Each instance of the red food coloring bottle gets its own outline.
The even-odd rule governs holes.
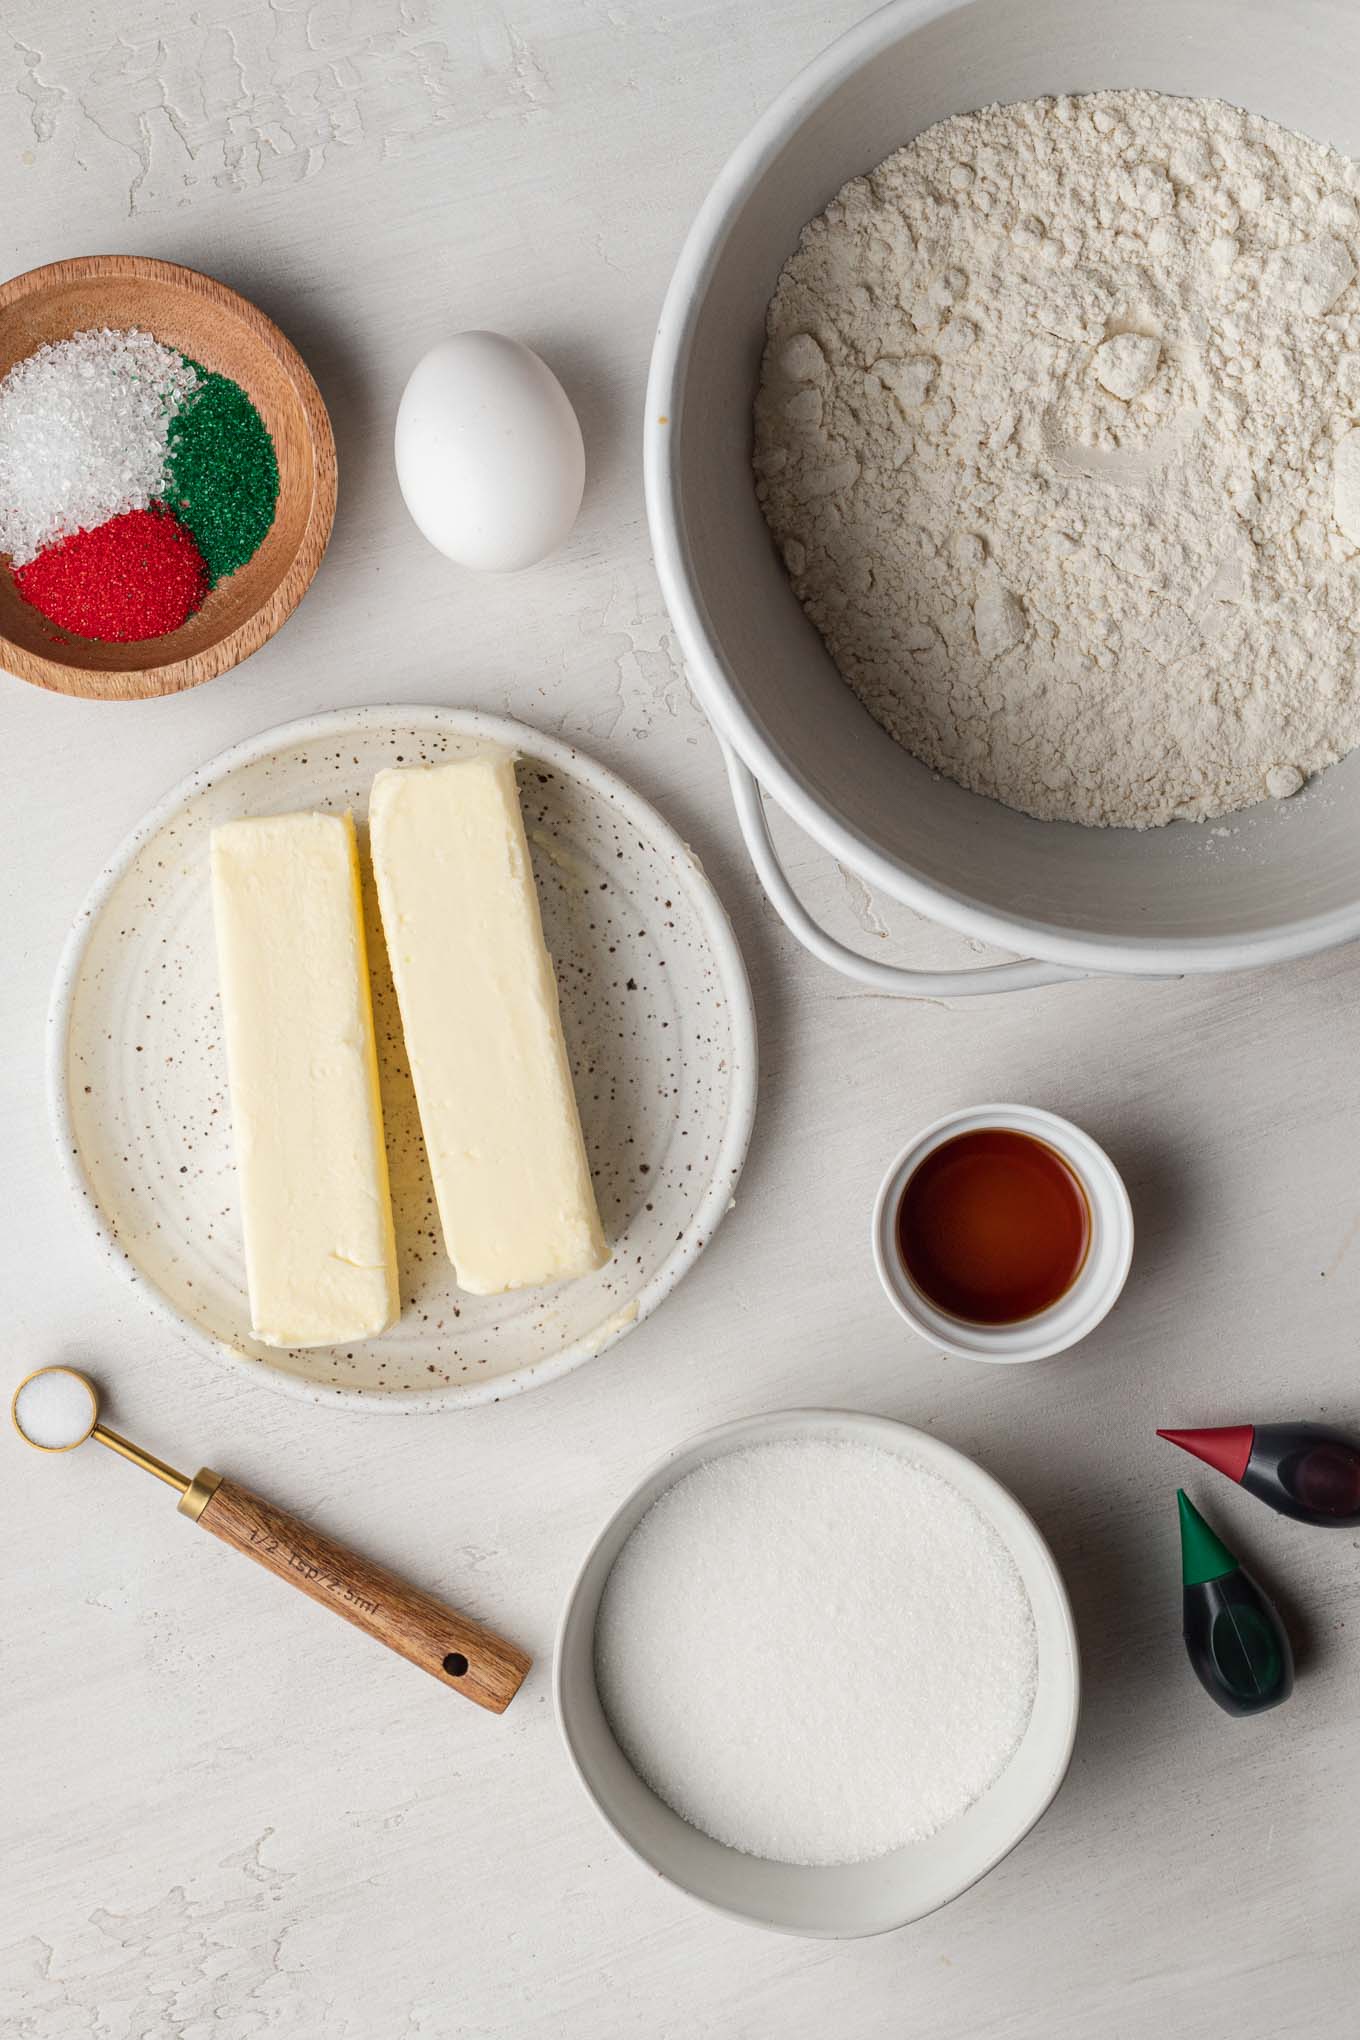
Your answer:
[[[1346,1528],[1360,1526],[1360,1441],[1331,1426],[1302,1421],[1267,1425],[1242,1425],[1196,1430],[1159,1430],[1159,1435],[1207,1463],[1285,1516],[1313,1525]]]

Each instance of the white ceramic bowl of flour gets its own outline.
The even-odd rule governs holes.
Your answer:
[[[1036,820],[934,775],[881,730],[842,679],[794,594],[756,502],[751,476],[752,418],[769,299],[803,228],[850,178],[866,173],[933,123],[986,104],[1127,87],[1228,102],[1360,157],[1360,108],[1351,83],[1360,55],[1360,12],[1313,0],[1278,9],[1236,0],[1028,0],[893,0],[817,59],[762,118],[722,171],[683,251],[660,321],[650,384],[645,443],[649,519],[663,587],[695,688],[725,748],[747,845],[775,906],[814,953],[882,989],[941,993],[1018,988],[1091,972],[1142,975],[1223,971],[1299,957],[1360,935],[1360,752],[1332,767],[1292,799],[1242,809],[1220,829],[1181,823],[1143,832]],[[884,893],[957,929],[1031,959],[987,971],[916,975],[849,954],[809,920],[785,881],[763,822],[762,788],[824,849]]]
[[[690,1441],[649,1473],[606,1524],[587,1556],[568,1597],[558,1637],[553,1680],[559,1724],[572,1763],[587,1793],[610,1828],[646,1866],[707,1906],[747,1922],[798,1936],[849,1938],[885,1932],[924,1916],[963,1892],[1012,1850],[1044,1813],[1063,1781],[1073,1748],[1079,1704],[1078,1648],[1067,1594],[1055,1562],[1032,1520],[1009,1493],[975,1463],[929,1435],[883,1418],[848,1412],[797,1409],[727,1424]],[[1013,1562],[1033,1617],[1036,1673],[1033,1702],[1017,1748],[979,1799],[924,1839],[861,1862],[776,1862],[723,1844],[684,1820],[645,1783],[618,1745],[602,1705],[596,1670],[597,1621],[609,1576],[632,1534],[657,1501],[702,1465],[753,1446],[811,1440],[873,1447],[940,1478],[979,1513]],[[819,1680],[817,1638],[806,1641],[809,1691]],[[701,1681],[703,1664],[675,1662],[676,1682]],[[808,1853],[831,1853],[820,1835]]]

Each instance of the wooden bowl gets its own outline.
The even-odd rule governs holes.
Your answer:
[[[58,262],[25,273],[0,286],[0,377],[43,342],[62,340],[89,327],[137,328],[241,384],[258,410],[275,444],[280,486],[273,524],[253,558],[212,590],[201,609],[173,634],[132,643],[102,643],[76,638],[51,623],[21,597],[7,565],[0,556],[0,667],[39,686],[75,695],[114,700],[138,699],[180,691],[225,672],[251,655],[277,631],[303,597],[321,560],[332,528],[337,487],[334,441],[324,402],[301,357],[279,330],[253,305],[214,279],[168,262],[133,256],[95,256]]]

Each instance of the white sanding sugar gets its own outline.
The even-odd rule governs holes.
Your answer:
[[[874,1446],[808,1438],[747,1447],[706,1462],[666,1491],[629,1537],[606,1582],[596,1627],[596,1686],[616,1739],[638,1773],[672,1809],[701,1831],[742,1852],[778,1861],[822,1865],[866,1860],[930,1835],[964,1812],[1001,1773],[1025,1733],[1038,1677],[1035,1627],[1023,1581],[999,1535],[961,1491],[920,1464]]]
[[[168,431],[174,412],[199,381],[191,363],[141,330],[90,329],[66,341],[43,345],[14,365],[0,383],[0,553],[9,553],[15,566],[26,564],[52,541],[159,499],[166,484]]]
[[[21,1386],[15,1399],[14,1415],[17,1426],[29,1443],[49,1449],[65,1449],[81,1441],[88,1434],[96,1413],[92,1389],[78,1374],[62,1368],[50,1368],[39,1372]]]

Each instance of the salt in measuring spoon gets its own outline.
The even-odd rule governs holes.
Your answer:
[[[92,1438],[180,1492],[179,1512],[452,1688],[495,1714],[505,1711],[526,1675],[532,1661],[508,1641],[209,1468],[188,1477],[100,1423],[97,1386],[76,1369],[54,1366],[37,1370],[18,1385],[10,1407],[13,1426],[26,1443],[48,1453],[68,1451]]]

